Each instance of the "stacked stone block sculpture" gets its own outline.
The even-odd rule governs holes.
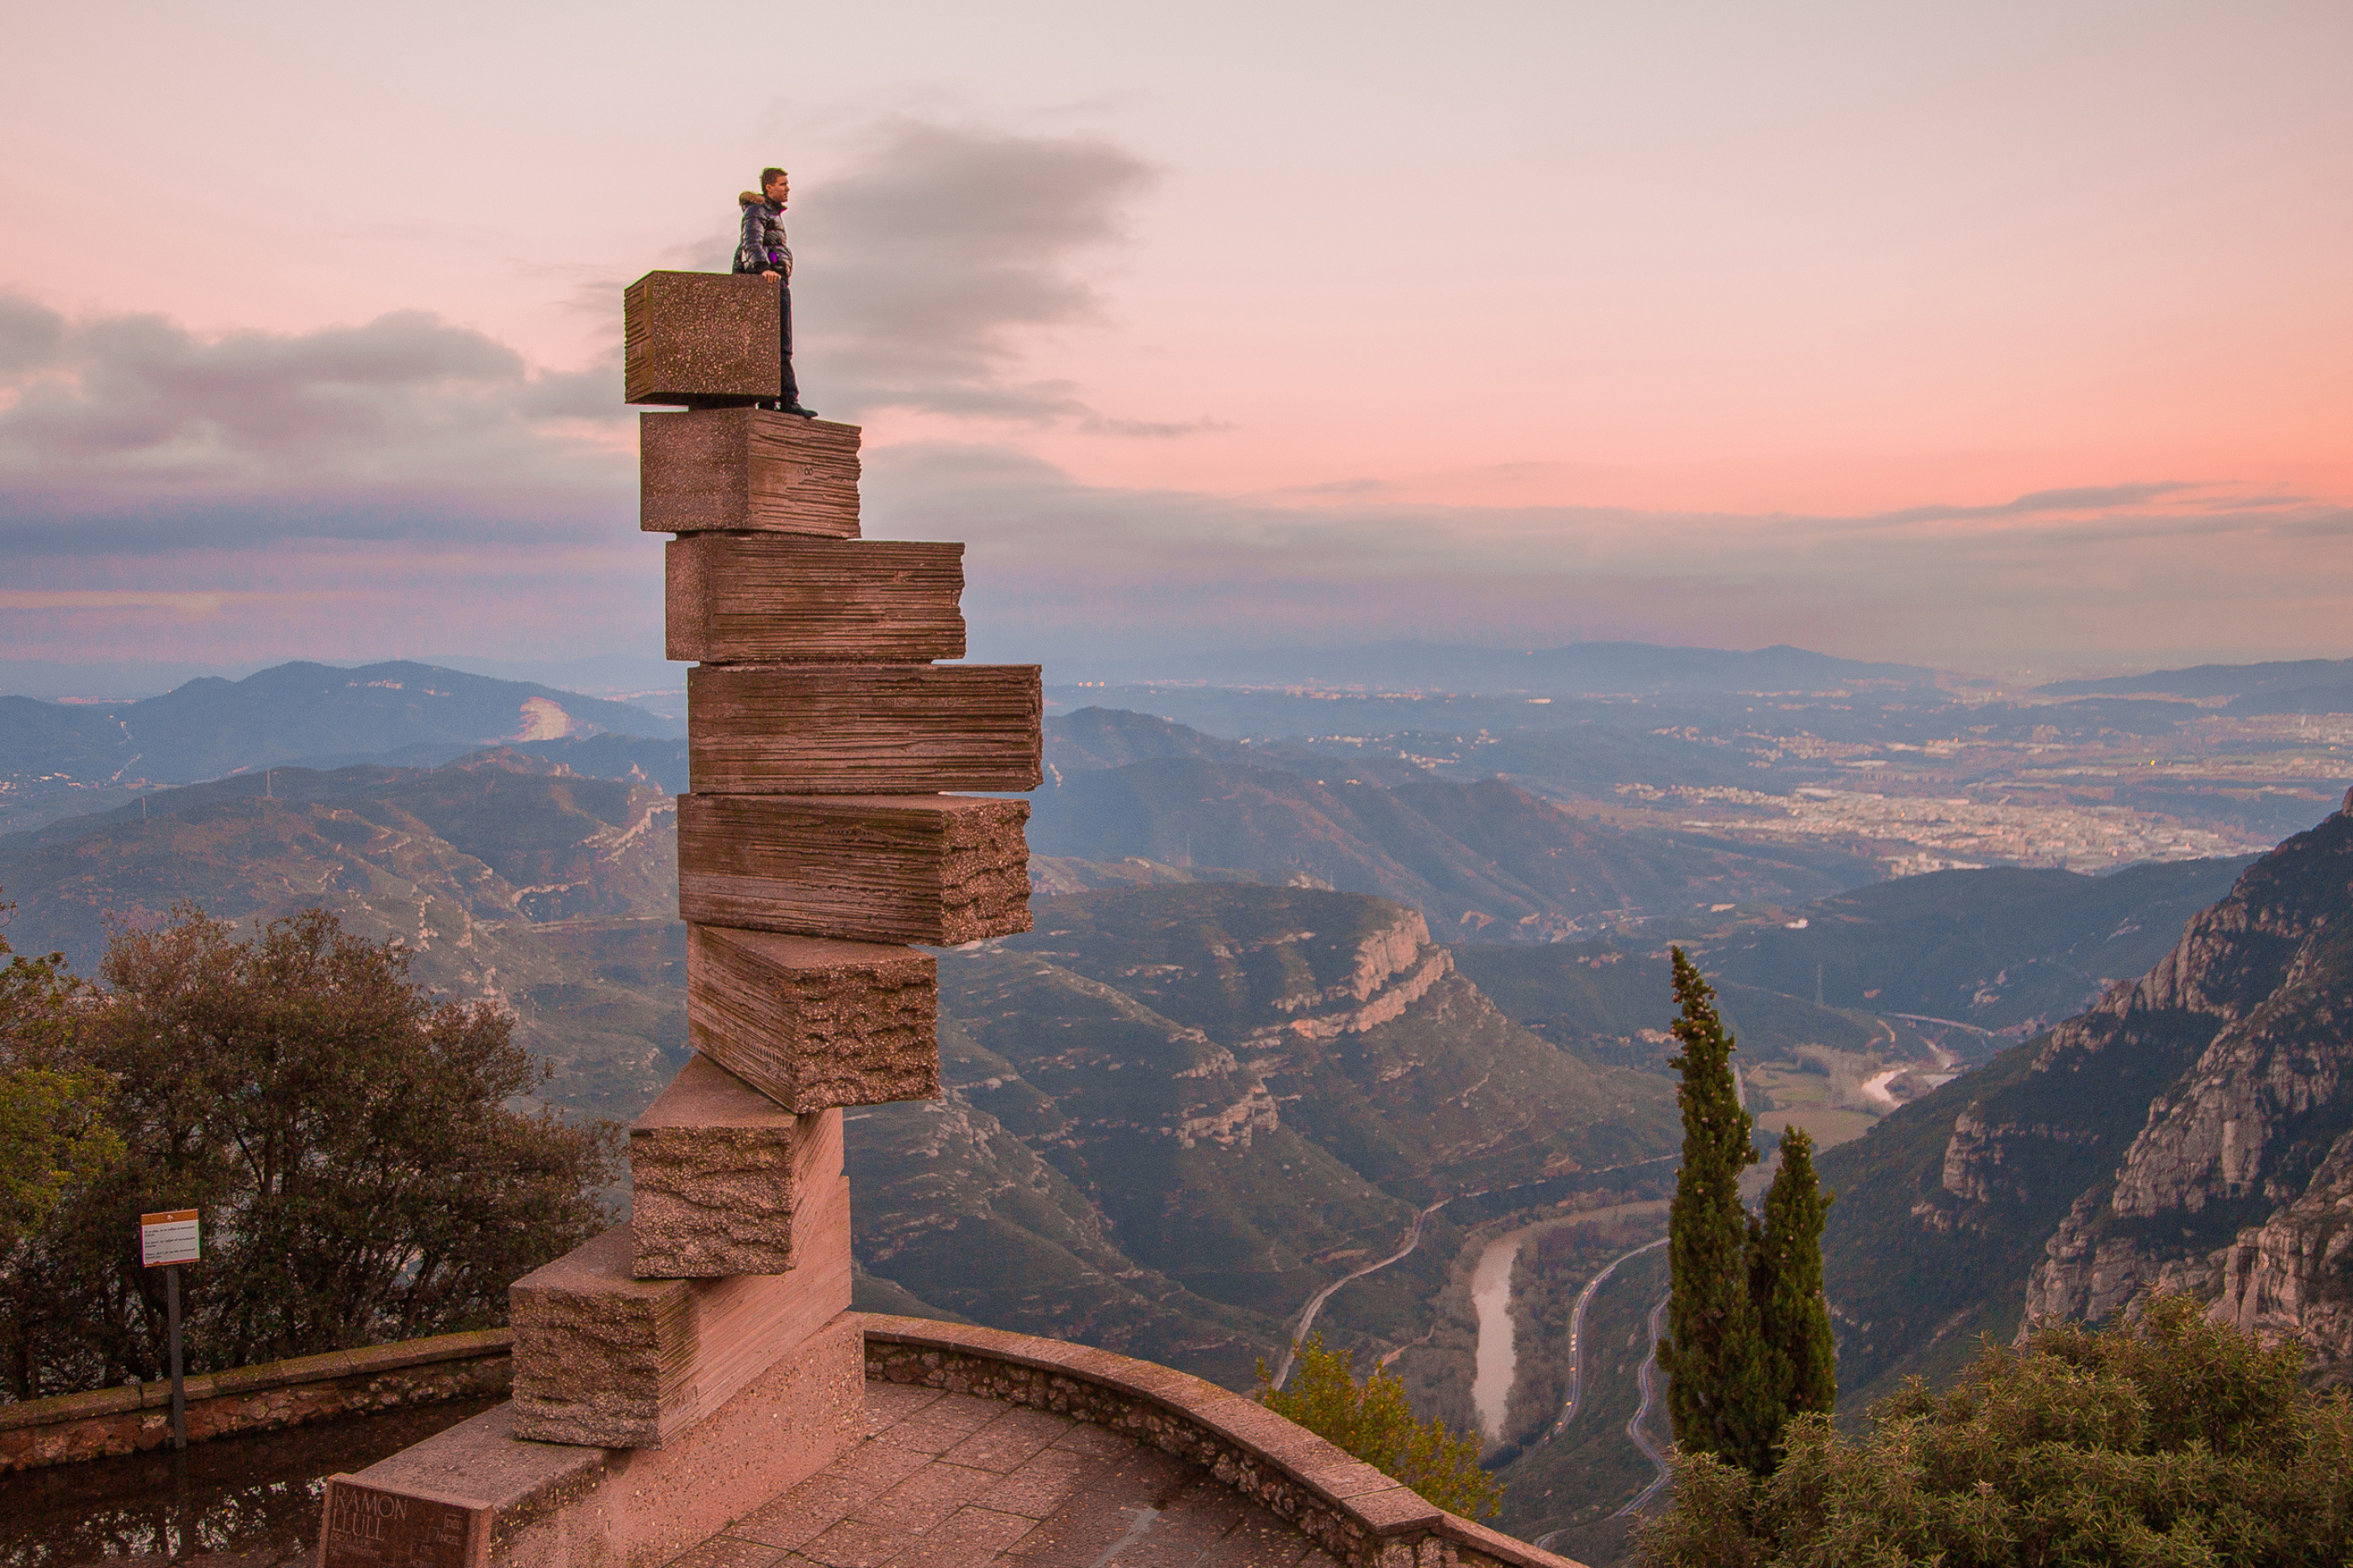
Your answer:
[[[935,961],[908,944],[949,945],[1029,930],[1025,802],[950,791],[1028,791],[1041,782],[1039,668],[937,664],[964,655],[962,545],[860,540],[858,429],[750,406],[777,395],[776,285],[760,278],[654,272],[627,290],[625,386],[629,402],[684,406],[641,416],[641,527],[677,535],[665,550],[669,655],[698,662],[689,676],[690,793],[679,798],[680,909],[689,926],[688,1008],[694,1058],[630,1130],[633,1219],[513,1284],[513,1439],[614,1450],[744,1454],[770,1493],[818,1469],[858,1435],[864,1363],[849,1308],[851,1192],[843,1170],[842,1108],[933,1097],[939,1090]],[[338,1479],[330,1486],[327,1568],[335,1563]]]
[[[655,273],[628,291],[626,385],[633,401],[688,403],[688,411],[641,416],[642,527],[680,535],[666,550],[670,647],[701,660],[689,673],[690,793],[679,798],[681,914],[690,924],[689,1009],[697,1057],[631,1130],[633,1220],[513,1286],[516,1435],[543,1441],[658,1448],[712,1413],[849,1305],[849,1199],[842,1167],[840,1108],[936,1093],[935,967],[903,943],[953,944],[1029,929],[1025,802],[945,792],[1029,790],[1040,783],[1042,698],[1039,668],[934,664],[963,650],[960,546],[861,542],[857,511],[858,429],[727,403],[742,396],[774,322],[772,288],[760,279]]]

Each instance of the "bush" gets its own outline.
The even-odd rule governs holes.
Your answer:
[[[1354,1378],[1353,1352],[1327,1349],[1319,1331],[1293,1348],[1297,1363],[1288,1388],[1276,1390],[1263,1361],[1259,1363],[1258,1402],[1392,1477],[1437,1507],[1473,1520],[1491,1516],[1500,1509],[1504,1489],[1477,1463],[1482,1443],[1475,1434],[1455,1437],[1441,1420],[1420,1424],[1413,1418],[1401,1379],[1378,1366],[1361,1386]]]
[[[511,1019],[495,1005],[438,1001],[408,978],[408,953],[344,934],[333,916],[316,909],[238,939],[236,929],[184,906],[162,930],[116,931],[100,969],[107,991],[64,1009],[71,1027],[47,1026],[45,1068],[103,1089],[106,1121],[128,1156],[63,1184],[40,1226],[0,1261],[0,1342],[18,1398],[160,1374],[164,1356],[161,1273],[137,1266],[135,1216],[147,1210],[200,1207],[205,1222],[205,1260],[184,1270],[184,1325],[191,1370],[206,1370],[504,1322],[508,1284],[611,1222],[596,1194],[617,1168],[617,1129],[574,1126],[511,1103],[547,1076],[511,1037]],[[32,1027],[0,1019],[0,1040]]]
[[[1989,1345],[1951,1392],[1933,1395],[1916,1382],[1874,1408],[1861,1441],[1841,1439],[1826,1415],[1799,1416],[1788,1426],[1782,1466],[1764,1479],[1707,1456],[1679,1456],[1675,1502],[1640,1536],[1645,1568],[1762,1568],[1780,1564],[1936,1563],[1947,1568],[2055,1563],[2298,1565],[2353,1561],[2353,1415],[2343,1394],[2316,1396],[2299,1384],[2300,1349],[2267,1349],[2232,1327],[2210,1321],[2189,1298],[2158,1296],[2137,1322],[2096,1331],[2071,1324],[2042,1331],[2020,1352]]]

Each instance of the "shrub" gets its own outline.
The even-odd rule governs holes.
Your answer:
[[[2300,1385],[2298,1348],[2267,1349],[2232,1326],[2210,1321],[2189,1298],[2158,1296],[2137,1322],[2096,1330],[2068,1324],[2038,1332],[2021,1352],[1989,1345],[1951,1392],[1933,1395],[1916,1382],[1870,1412],[1868,1433],[1856,1442],[1839,1437],[1827,1415],[1801,1415],[1789,1422],[1781,1468],[1763,1479],[1709,1456],[1680,1456],[1674,1504],[1640,1535],[1645,1568],[1768,1568],[1781,1564],[1936,1563],[1946,1568],[2039,1564],[2339,1565],[2353,1559],[2353,1414],[2343,1393],[2317,1396]]]
[[[1297,1364],[1286,1389],[1275,1389],[1263,1361],[1259,1363],[1258,1402],[1392,1477],[1437,1507],[1472,1520],[1489,1517],[1499,1510],[1504,1489],[1477,1463],[1482,1443],[1475,1433],[1456,1437],[1440,1420],[1421,1424],[1413,1418],[1402,1382],[1395,1373],[1377,1366],[1361,1385],[1354,1378],[1353,1351],[1326,1349],[1320,1331],[1293,1347]]]

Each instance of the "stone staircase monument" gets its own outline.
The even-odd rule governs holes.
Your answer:
[[[1029,930],[1026,802],[948,793],[1031,790],[1041,782],[1041,683],[1038,666],[940,665],[964,656],[962,544],[860,540],[858,428],[753,407],[777,395],[776,287],[764,278],[656,271],[628,288],[625,303],[626,400],[676,409],[640,415],[641,528],[675,536],[665,547],[668,655],[689,661],[690,793],[679,798],[680,908],[689,928],[687,1012],[695,1056],[629,1131],[633,1218],[512,1285],[513,1402],[470,1442],[435,1441],[328,1487],[321,1568],[488,1563],[659,1560],[724,1526],[738,1498],[775,1494],[823,1467],[862,1434],[867,1354],[851,1304],[850,1193],[843,1167],[842,1109],[937,1095],[936,961],[908,944],[949,945]]]

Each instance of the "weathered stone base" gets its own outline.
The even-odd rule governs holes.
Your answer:
[[[849,1182],[844,1176],[819,1215],[799,1266],[781,1275],[742,1275],[714,1279],[640,1279],[634,1277],[634,1246],[628,1226],[619,1226],[512,1286],[514,1434],[532,1440],[602,1447],[661,1447],[674,1442],[849,1306],[851,1286]]]
[[[417,1499],[419,1521],[489,1513],[487,1560],[491,1568],[653,1568],[723,1527],[752,1499],[767,1498],[813,1474],[862,1435],[865,1380],[860,1318],[845,1313],[828,1323],[713,1412],[659,1450],[575,1447],[522,1440],[514,1436],[511,1405],[487,1412],[356,1474],[330,1479],[326,1517],[351,1521],[357,1510],[339,1506],[338,1488],[361,1496]],[[445,1557],[390,1555],[385,1542],[348,1531],[323,1535],[318,1568],[385,1568],[400,1561],[467,1568],[462,1542]]]
[[[634,1273],[640,1279],[716,1278],[739,1274],[781,1274],[797,1266],[820,1211],[841,1180],[843,1162],[840,1111],[831,1110],[797,1116],[699,1053],[629,1129]]]

